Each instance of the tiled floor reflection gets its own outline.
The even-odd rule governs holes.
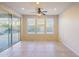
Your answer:
[[[31,42],[33,41],[29,42],[31,41],[26,42],[22,42],[24,41],[20,42],[16,44],[12,47],[11,47],[8,49],[0,53],[0,56],[3,57],[74,57],[78,56],[74,54],[74,53],[64,46],[59,42],[49,42],[45,41],[41,42],[42,41],[39,42],[35,41]]]

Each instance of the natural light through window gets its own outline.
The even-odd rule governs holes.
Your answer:
[[[43,17],[37,17],[39,18],[35,17],[28,17],[27,20],[27,28],[26,26],[27,30],[27,33],[30,34],[54,34],[54,18],[52,17],[45,17],[47,18]]]

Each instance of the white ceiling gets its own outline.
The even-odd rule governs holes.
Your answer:
[[[0,3],[5,5],[12,9],[21,14],[31,15],[35,15],[34,11],[35,12],[37,11],[35,9],[39,7],[45,9],[43,10],[49,11],[45,14],[50,15],[57,15],[61,13],[67,8],[73,4],[70,2],[40,2],[38,6],[35,2],[2,2],[4,3]],[[24,8],[24,10],[21,9]],[[57,8],[56,9],[56,10],[53,9]]]

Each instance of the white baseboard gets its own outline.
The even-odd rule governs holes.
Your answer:
[[[65,41],[60,40],[65,46],[78,56],[79,56],[79,53],[77,52],[64,42]]]

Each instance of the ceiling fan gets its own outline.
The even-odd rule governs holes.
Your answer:
[[[42,9],[43,8],[38,8],[37,7],[36,12],[33,13],[38,13],[35,15],[41,16],[42,15],[46,15],[47,11]]]
[[[39,14],[45,15],[47,14],[44,14],[48,12],[44,10],[43,12],[40,7],[39,9],[38,7],[37,12]]]

